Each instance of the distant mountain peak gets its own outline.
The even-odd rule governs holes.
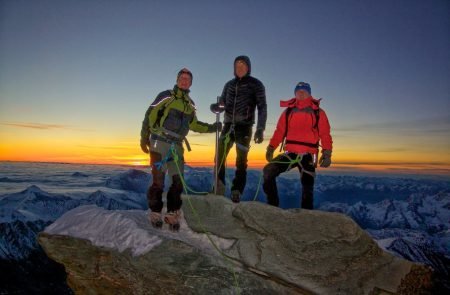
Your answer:
[[[75,172],[71,175],[74,177],[89,177],[89,175],[81,172]]]
[[[23,193],[47,193],[42,190],[36,185],[32,185],[28,187],[23,191],[21,192]]]

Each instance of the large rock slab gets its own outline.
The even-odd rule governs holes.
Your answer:
[[[305,210],[284,210],[256,202],[244,202],[236,205],[223,197],[209,196],[184,196],[182,228],[179,233],[154,229],[149,225],[146,211],[108,211],[92,206],[79,207],[67,213],[39,235],[39,241],[49,257],[65,265],[70,287],[78,294],[208,294],[212,292],[222,294],[330,294],[423,294],[430,286],[431,271],[427,268],[396,257],[384,251],[351,219],[342,214]]]

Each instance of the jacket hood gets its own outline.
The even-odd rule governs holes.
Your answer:
[[[318,109],[320,104],[321,99],[316,99],[311,96],[311,97],[308,98],[303,100],[297,100],[295,97],[289,100],[281,100],[280,103],[280,107],[285,107],[289,108],[296,107],[301,109],[307,107],[311,107],[314,109]]]
[[[246,76],[250,76],[251,74],[251,63],[249,57],[244,55],[243,55],[236,57],[233,64],[233,69],[235,64],[238,60],[240,60],[246,63],[248,67],[248,72]],[[235,70],[234,69],[234,74],[236,78],[237,78]]]

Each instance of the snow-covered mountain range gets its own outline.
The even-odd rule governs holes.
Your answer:
[[[430,265],[449,276],[450,273],[450,193],[442,192],[435,195],[413,194],[405,200],[400,201],[388,199],[375,203],[358,202],[352,205],[341,203],[324,203],[320,206],[319,210],[343,213],[351,217],[377,241],[381,247],[404,258]]]
[[[0,163],[0,257],[1,267],[12,261],[22,262],[32,255],[43,254],[36,242],[36,235],[52,222],[68,211],[79,206],[93,204],[108,210],[127,210],[131,209],[148,210],[145,193],[151,177],[149,171],[119,167],[92,166],[53,164],[34,164],[27,166],[22,163]],[[325,176],[319,175],[316,182],[315,205],[319,210],[339,212],[349,215],[376,240],[386,250],[408,259],[430,265],[440,272],[449,275],[450,249],[450,183],[440,180],[341,176]],[[299,208],[299,197],[301,186],[296,174],[278,178],[278,186],[281,198],[280,203],[283,208]],[[207,192],[211,190],[212,172],[207,168],[194,169],[186,167],[186,180],[191,190],[199,192]],[[256,200],[266,202],[264,193],[258,188],[261,172],[251,170],[248,174],[247,186],[243,196],[243,201]],[[227,173],[229,180],[234,174],[230,169]],[[2,273],[10,270],[2,268]]]

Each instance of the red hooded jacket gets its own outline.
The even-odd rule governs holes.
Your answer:
[[[281,115],[278,121],[276,129],[270,142],[270,146],[276,149],[283,140],[286,133],[286,144],[284,150],[295,153],[307,153],[318,154],[318,148],[313,146],[320,142],[323,150],[332,150],[332,138],[330,134],[330,126],[325,111],[319,108],[320,101],[310,97],[303,100],[297,100],[295,97],[287,101],[280,101],[280,106],[293,109],[289,112],[288,125],[286,127],[286,118],[287,108]],[[316,113],[318,109],[319,122],[316,126],[317,117]],[[306,145],[301,143],[306,143]]]

